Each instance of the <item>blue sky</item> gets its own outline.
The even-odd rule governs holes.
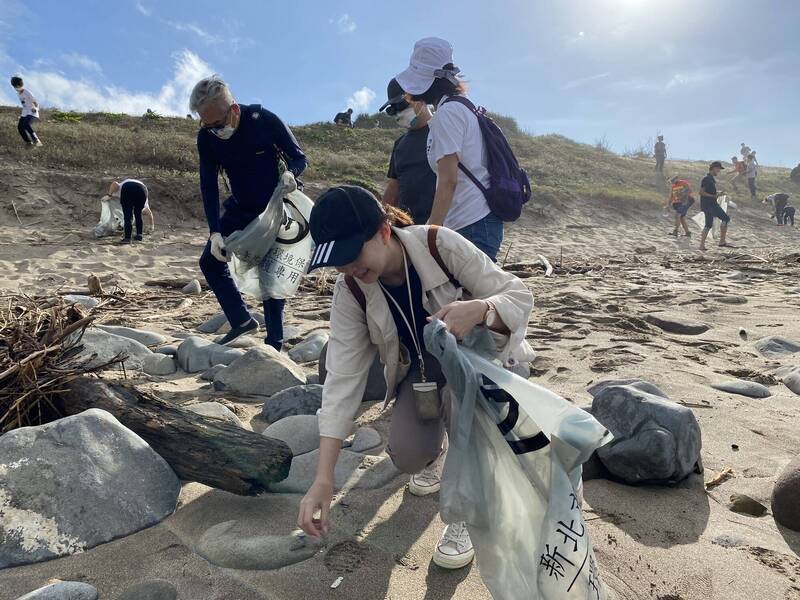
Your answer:
[[[348,104],[359,110],[375,110],[384,99],[386,82],[406,65],[415,40],[432,35],[447,38],[455,47],[455,61],[469,81],[471,98],[494,111],[515,116],[523,127],[534,134],[557,133],[591,144],[603,136],[616,152],[634,148],[663,132],[672,158],[728,159],[743,141],[756,149],[761,163],[794,167],[800,160],[800,0],[513,0],[386,3],[366,0],[222,1],[38,1],[0,0],[0,70],[8,74],[21,73],[43,104],[82,110],[104,110],[140,114],[148,107],[164,113],[186,114],[188,94],[194,82],[210,71],[222,74],[241,103],[260,102],[293,125],[329,119]],[[17,104],[12,88],[0,86],[0,104]]]

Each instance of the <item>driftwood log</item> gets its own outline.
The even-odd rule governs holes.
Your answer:
[[[223,421],[198,415],[150,394],[144,394],[129,386],[87,378],[78,378],[64,385],[65,392],[60,395],[61,409],[65,415],[74,415],[91,408],[106,410],[117,418],[121,423],[144,439],[173,469],[180,479],[197,482],[240,495],[254,495],[266,491],[269,483],[287,478],[292,459],[292,452],[283,441],[272,439]]]

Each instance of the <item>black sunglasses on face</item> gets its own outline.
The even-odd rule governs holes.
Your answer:
[[[399,103],[394,104],[390,104],[385,110],[387,115],[393,116],[401,112],[410,106],[410,104],[404,100]]]

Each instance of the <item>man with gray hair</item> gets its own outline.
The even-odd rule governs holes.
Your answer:
[[[200,267],[210,287],[215,294],[231,326],[230,331],[219,342],[226,345],[244,334],[257,330],[258,322],[252,317],[226,265],[232,259],[225,251],[224,237],[236,230],[242,230],[264,211],[279,180],[279,160],[284,160],[287,169],[297,177],[306,169],[307,160],[291,131],[276,115],[257,104],[239,105],[222,79],[215,75],[198,81],[191,94],[190,110],[199,114],[201,123],[197,138],[200,168],[200,185],[210,236],[200,260]],[[283,312],[285,301],[281,299],[265,299],[263,305],[267,333],[265,342],[280,351],[283,341]],[[224,202],[224,213],[220,217],[218,175],[224,169],[230,184],[231,195]]]

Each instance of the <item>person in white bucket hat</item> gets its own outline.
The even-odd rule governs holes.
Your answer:
[[[470,176],[474,177],[484,188],[488,187],[490,179],[484,142],[477,116],[471,109],[460,102],[450,101],[455,97],[466,97],[466,86],[459,76],[460,70],[453,63],[453,49],[451,43],[439,38],[432,37],[420,40],[415,44],[408,68],[396,76],[396,80],[407,94],[409,102],[416,107],[435,106],[435,115],[431,121],[427,144],[428,163],[437,175],[437,187],[428,224],[445,226],[458,232],[495,261],[503,239],[503,223],[490,209],[482,190]]]

